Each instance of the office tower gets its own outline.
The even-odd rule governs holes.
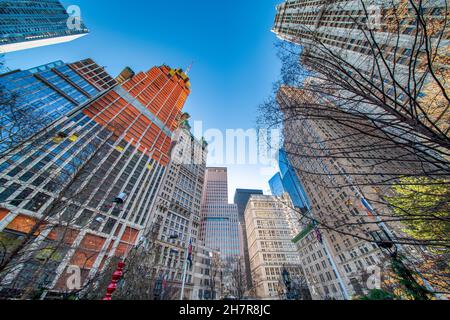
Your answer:
[[[298,177],[296,172],[289,160],[288,155],[282,148],[279,152],[278,162],[279,164],[280,172],[276,174],[269,182],[270,187],[273,195],[277,196],[281,196],[285,193],[288,193],[295,207],[303,212],[307,212],[309,210],[310,204],[307,196],[305,192],[302,184]]]
[[[182,280],[189,244],[192,243],[194,253],[192,267],[187,268],[186,285],[184,293],[187,299],[197,299],[200,289],[194,290],[194,285],[198,277],[203,277],[195,269],[196,264],[203,259],[200,254],[205,250],[199,241],[200,221],[200,207],[206,167],[207,145],[202,141],[195,139],[190,132],[188,124],[184,123],[173,135],[173,140],[176,144],[172,150],[172,157],[163,181],[156,201],[155,214],[152,219],[157,231],[157,235],[159,258],[156,264],[156,279],[165,279],[171,295],[157,299],[179,299]],[[201,296],[204,296],[202,291]]]
[[[0,241],[7,244],[7,251],[11,253],[24,237],[31,236],[30,243],[20,255],[15,256],[0,276],[3,296],[21,296],[27,286],[33,284],[50,294],[70,291],[67,281],[74,267],[81,271],[82,285],[88,283],[94,276],[107,267],[112,258],[123,259],[137,242],[146,236],[145,231],[150,221],[153,206],[168,163],[173,131],[177,128],[181,110],[190,92],[189,79],[182,70],[174,70],[167,66],[160,66],[137,74],[122,84],[113,87],[98,97],[89,100],[72,112],[68,112],[50,125],[41,137],[14,150],[7,159],[0,160],[0,207]],[[86,69],[86,80],[96,81],[95,75]],[[85,64],[81,63],[77,68],[82,69]],[[40,235],[34,239],[33,234]]]
[[[371,29],[374,37],[383,42],[385,51],[394,50],[395,46],[399,46],[399,51],[410,49],[414,38],[414,30],[416,26],[408,21],[409,17],[405,14],[398,17],[405,20],[404,25],[399,29],[403,39],[399,43],[391,42],[390,34],[397,31],[393,17],[395,8],[399,11],[404,10],[403,4],[396,2],[384,2],[369,0],[350,1],[346,0],[338,2],[299,0],[287,0],[276,7],[277,13],[272,31],[281,39],[308,46],[315,41],[321,41],[328,47],[338,52],[346,52],[347,59],[357,61],[361,55],[371,56],[372,52],[369,43],[369,38],[365,37],[363,32]],[[423,14],[430,20],[439,24],[446,12],[446,0],[441,0],[423,2]],[[404,59],[398,62],[406,65],[409,52],[405,51]],[[355,23],[360,23],[358,28]]]
[[[333,121],[333,116],[325,118],[285,121],[284,126],[285,141],[284,147],[289,156],[289,160],[301,179],[311,204],[310,209],[303,219],[304,229],[295,239],[314,299],[330,298],[341,299],[350,299],[354,296],[366,294],[370,291],[366,276],[378,268],[385,273],[387,267],[384,263],[386,256],[375,243],[376,234],[387,234],[393,239],[399,239],[406,236],[402,233],[402,224],[395,221],[386,221],[383,217],[395,215],[383,199],[391,191],[390,185],[382,181],[391,181],[400,174],[413,175],[422,163],[406,150],[384,140],[382,131],[372,131],[372,135],[354,135],[366,128],[364,120],[351,127]],[[287,119],[290,117],[290,107],[296,105],[296,99],[305,99],[305,90],[282,86],[278,95],[279,104]],[[346,149],[346,156],[330,157],[328,152],[335,147],[337,140],[340,148]],[[414,261],[421,260],[415,248],[402,248],[402,252],[407,255]],[[336,115],[342,111],[330,104],[329,109]],[[299,149],[298,141],[304,142]],[[314,219],[321,222],[319,227]],[[372,147],[382,145],[386,148]]]
[[[202,223],[201,236],[205,246],[214,250],[219,251],[223,262],[241,256],[241,249],[239,243],[239,222],[237,205],[228,203],[228,172],[226,168],[207,168],[205,176],[205,184],[203,192],[201,208]]]
[[[272,300],[283,299],[286,288],[283,282],[282,275],[285,269],[289,272],[292,280],[299,282],[304,279],[302,271],[301,262],[295,244],[291,241],[299,232],[301,227],[298,222],[297,213],[293,209],[289,197],[278,198],[274,196],[252,195],[250,199],[245,212],[251,271],[256,290],[256,294],[258,298]]]
[[[446,83],[450,73],[447,60],[449,27],[447,21],[448,4],[446,0],[424,1],[417,3],[402,1],[350,0],[338,1],[287,0],[278,6],[273,31],[279,38],[302,46],[301,63],[316,78],[314,91],[319,92],[329,100],[338,100],[340,107],[353,112],[358,111],[379,123],[389,121],[389,125],[381,124],[387,131],[411,140],[440,140],[439,136],[445,135],[449,127],[447,107],[448,103],[448,87]],[[410,112],[410,96],[415,96],[417,107],[414,112]],[[419,132],[428,131],[426,139]],[[385,97],[378,101],[379,96]],[[413,84],[420,82],[419,86]]]
[[[97,97],[116,84],[113,78],[106,73],[104,69],[90,59],[82,61],[68,64],[58,61],[27,70],[16,70],[0,75],[0,87],[4,97],[10,97],[10,106],[2,105],[2,114],[0,120],[2,131],[0,149],[2,153],[29,138],[61,117],[81,107],[89,101]],[[93,76],[85,77],[88,72]]]
[[[235,195],[234,200],[234,204],[236,204],[238,208],[239,222],[240,222],[242,237],[242,245],[244,257],[246,280],[247,289],[251,289],[253,282],[251,276],[250,261],[248,251],[247,234],[245,220],[245,210],[247,206],[249,200],[252,195],[263,195],[263,191],[255,189],[237,189]]]
[[[0,53],[4,53],[44,46],[67,42],[74,40],[88,34],[89,31],[81,20],[77,21],[70,17],[62,5],[58,0],[29,1],[17,0],[0,0],[0,20],[3,22],[0,26]]]
[[[286,192],[283,185],[281,174],[278,172],[269,180],[269,184],[271,191],[272,195],[280,197]]]

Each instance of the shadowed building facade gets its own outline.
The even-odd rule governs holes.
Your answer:
[[[293,240],[297,245],[309,284],[314,299],[346,299],[367,294],[370,290],[366,275],[379,267],[382,272],[389,273],[389,267],[385,263],[387,254],[380,249],[375,239],[388,235],[392,239],[404,239],[409,237],[403,233],[402,222],[384,218],[394,216],[392,208],[387,205],[385,196],[392,194],[392,185],[384,181],[393,181],[401,174],[407,175],[416,173],[424,165],[417,156],[391,142],[385,142],[383,132],[373,130],[371,135],[360,134],[369,128],[365,120],[358,121],[353,128],[337,122],[331,117],[287,120],[284,124],[285,141],[284,146],[293,169],[298,173],[310,203],[309,212],[301,214],[302,230]],[[304,99],[313,100],[304,90],[286,86],[281,88],[278,94],[278,102],[287,119],[293,119],[292,113],[298,103]],[[398,248],[415,264],[420,265],[422,257],[416,248],[404,245]],[[329,155],[337,143],[346,152],[345,156]],[[328,112],[336,117],[341,111],[330,103]],[[387,147],[377,148],[380,144]],[[302,141],[300,148],[298,141]]]

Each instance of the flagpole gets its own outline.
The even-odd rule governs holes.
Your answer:
[[[190,238],[188,248],[185,255],[184,270],[182,280],[182,286],[181,290],[180,299],[181,301],[184,300],[184,296],[185,286],[187,274],[187,269],[189,254],[189,246],[191,243],[192,238]]]

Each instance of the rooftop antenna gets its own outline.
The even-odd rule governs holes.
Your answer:
[[[194,62],[193,60],[187,69],[185,73],[187,76],[191,70],[194,63]]]

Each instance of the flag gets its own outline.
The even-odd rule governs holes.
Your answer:
[[[317,240],[319,241],[319,243],[323,244],[323,238],[320,230],[319,229],[317,221],[313,221],[314,232]]]
[[[167,287],[168,274],[165,274],[163,277],[162,284],[162,288],[164,291]]]
[[[362,198],[361,202],[363,206],[364,209],[366,210],[369,217],[374,218],[374,210],[373,208],[368,201],[364,198]]]
[[[322,245],[323,241],[322,235],[320,231],[316,226],[315,230],[315,234],[318,241],[319,241]]]
[[[193,250],[192,239],[191,239],[189,244],[188,251],[188,258],[187,258],[189,262],[190,268],[192,268],[193,262],[193,255],[192,257]]]

